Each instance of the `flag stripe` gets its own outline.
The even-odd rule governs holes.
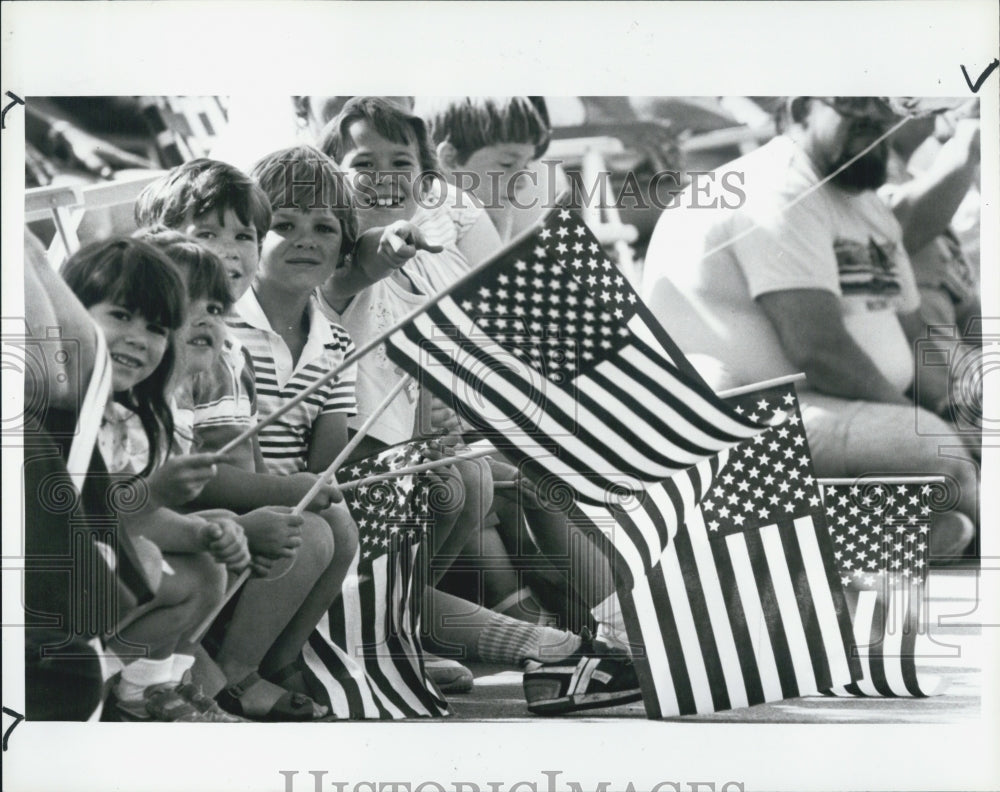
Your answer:
[[[763,622],[768,635],[784,699],[798,694],[795,676],[793,655],[783,623],[781,611],[784,603],[778,601],[764,547],[764,537],[777,533],[776,525],[769,525],[756,532],[744,533],[748,556],[762,609]]]
[[[774,654],[751,559],[745,536],[739,533],[725,538],[732,563],[732,568],[746,621],[753,652],[749,657],[756,659],[760,673],[763,696],[760,701],[770,701],[784,698],[782,681],[776,663],[776,659]],[[760,703],[752,699],[750,703]]]
[[[425,343],[421,352],[419,337],[412,341],[404,336],[396,340],[397,347],[414,354],[418,360],[423,356],[434,358],[439,365],[426,365],[422,380],[439,398],[450,399],[457,387],[455,377],[466,387],[474,387],[481,403],[497,413],[516,414],[520,412],[522,417],[516,427],[500,428],[482,425],[484,429],[503,436],[515,445],[505,450],[518,462],[525,464],[530,474],[543,476],[550,472],[571,483],[588,502],[603,505],[605,486],[586,478],[580,479],[579,471],[608,468],[597,463],[589,466],[579,455],[590,455],[590,451],[577,442],[569,430],[556,424],[541,408],[527,412],[523,401],[517,406],[487,382],[478,381],[467,369],[450,360],[448,353],[436,345],[432,346]],[[544,458],[544,464],[538,457],[523,453],[515,444],[530,428],[533,440],[554,452],[558,446],[558,454]],[[553,434],[566,440],[561,446],[554,441]],[[541,421],[532,421],[532,414],[541,412]],[[519,394],[508,394],[516,398]]]
[[[723,571],[714,559],[700,511],[696,510],[687,523],[687,541],[702,584],[701,592],[714,638],[714,646],[724,680],[725,697],[732,708],[747,706],[749,702],[747,688],[752,686],[760,699],[759,678],[755,672],[755,665],[740,657],[734,626],[726,616],[732,610],[727,605],[720,580]],[[750,652],[750,643],[747,639],[743,644],[743,653]],[[738,617],[734,623],[740,624]],[[745,679],[749,672],[750,679]],[[735,586],[729,590],[735,591]]]
[[[792,578],[800,575],[802,571],[796,560],[801,564],[801,556],[796,558],[795,550],[796,544],[793,527],[786,521],[779,521],[776,526],[765,528],[760,532],[762,547],[769,570],[769,575],[781,621],[779,633],[786,641],[794,678],[794,696],[818,690],[812,664],[812,658],[800,612],[797,606],[797,596]]]
[[[710,581],[706,579],[706,572],[701,569],[696,559],[689,531],[679,531],[672,546],[678,560],[677,573],[684,583],[689,610],[697,633],[697,643],[701,650],[701,659],[706,678],[707,692],[712,702],[698,711],[710,712],[732,708],[728,693],[728,685],[715,636],[713,621],[705,594],[706,585],[710,585]]]
[[[655,605],[653,615],[659,628],[659,634],[663,636],[663,643],[666,648],[666,656],[677,702],[678,714],[691,714],[697,711],[691,684],[690,676],[686,667],[679,635],[674,615],[674,609],[662,575],[655,572],[647,577],[650,601]]]
[[[663,641],[659,639],[658,625],[653,615],[658,606],[652,602],[647,580],[643,578],[633,589],[621,589],[618,594],[632,649],[633,658],[643,695],[643,702],[648,717],[656,719],[679,713],[679,707]]]
[[[678,561],[676,544],[672,544],[663,555],[660,566],[652,574],[656,581],[664,583],[677,630],[680,652],[691,688],[692,712],[697,713],[713,711],[708,675],[702,655],[701,636],[694,619],[686,588],[685,576]]]
[[[850,642],[844,640],[844,626],[849,631],[849,621],[842,619],[833,601],[832,588],[837,583],[825,574],[831,566],[829,553],[822,552],[813,521],[806,516],[794,520],[799,548],[802,554],[805,581],[815,613],[815,620],[823,647],[842,645]],[[833,679],[860,678],[860,665],[856,663],[853,670],[844,652],[823,652],[823,666],[826,670],[825,681],[820,681],[820,675],[817,671],[817,680],[823,686],[831,684]]]

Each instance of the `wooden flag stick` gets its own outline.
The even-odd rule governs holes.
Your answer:
[[[202,622],[197,627],[189,640],[191,644],[196,644],[200,642],[222,610],[235,594],[251,575],[251,568],[248,566],[236,579],[233,584],[225,594],[222,600]]]
[[[716,394],[721,398],[729,398],[745,394],[746,393],[791,383],[802,382],[806,380],[806,375],[803,373],[796,373],[759,382],[719,392]]]
[[[437,293],[405,316],[397,323],[363,345],[332,369],[269,415],[222,447],[216,454],[216,460],[221,461],[223,456],[240,444],[244,442],[281,417],[360,359],[383,343],[394,333],[456,290],[475,278],[541,229],[548,218],[550,212],[558,207],[561,195],[553,208],[543,214],[533,225],[528,227],[506,245],[487,258],[484,262]]]
[[[375,422],[411,380],[410,375],[405,375],[392,389],[364,422],[355,435],[345,446],[291,512],[295,515],[301,515],[320,489],[330,481],[337,470],[362,441]]]
[[[875,483],[891,485],[906,484],[945,484],[947,479],[943,476],[901,476],[897,477],[887,476],[880,476],[867,474],[854,478],[817,478],[816,482],[822,486],[833,486],[858,485]]]
[[[346,482],[340,485],[341,490],[351,489],[379,481],[434,469],[452,464],[459,461],[472,460],[495,453],[496,449],[492,447],[478,449],[464,454],[457,454],[444,457],[440,459],[407,467]]]

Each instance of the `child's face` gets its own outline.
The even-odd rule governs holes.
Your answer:
[[[339,164],[349,176],[349,184],[362,184],[365,188],[356,192],[360,201],[373,200],[358,216],[363,229],[385,226],[399,220],[410,220],[419,207],[413,185],[420,172],[419,150],[416,142],[412,137],[406,145],[393,142],[383,137],[369,125],[368,120],[357,120],[347,128],[347,135],[355,147],[346,152]]]
[[[310,291],[323,284],[333,273],[339,260],[342,241],[342,233],[339,220],[330,208],[308,209],[275,209],[271,227],[263,241],[258,279],[281,285],[282,290]]]
[[[170,341],[170,329],[148,320],[143,315],[111,302],[100,302],[89,307],[88,311],[103,332],[112,362],[113,390],[117,392],[130,389],[150,376],[160,364]]]
[[[221,219],[215,210],[198,217],[188,217],[180,231],[198,240],[206,248],[220,258],[230,279],[230,290],[234,300],[238,300],[247,290],[257,269],[259,258],[259,249],[256,228],[252,225],[245,225],[233,209],[225,209]]]
[[[224,319],[224,305],[205,296],[189,301],[186,321],[177,336],[183,343],[178,345],[181,354],[183,369],[187,375],[191,375],[209,371],[222,352],[223,344],[226,337],[226,327]]]
[[[514,176],[520,171],[524,170],[534,157],[535,149],[534,145],[523,143],[503,143],[479,149],[472,153],[464,164],[455,166],[454,170],[475,174],[477,184],[470,190],[487,208],[497,208],[507,205],[514,198],[517,180]],[[462,184],[469,184],[470,177],[463,177]]]

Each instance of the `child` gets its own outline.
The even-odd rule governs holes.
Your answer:
[[[466,189],[477,205],[484,207],[502,242],[506,243],[536,220],[542,213],[546,200],[552,201],[556,196],[556,186],[565,182],[565,175],[555,163],[537,163],[548,147],[551,132],[542,97],[495,96],[485,97],[460,96],[456,97],[429,97],[419,101],[414,111],[427,122],[445,178],[459,190]]]
[[[482,261],[499,247],[499,238],[482,210],[449,190],[437,175],[438,165],[424,121],[381,97],[353,97],[327,126],[320,138],[319,148],[344,170],[355,190],[362,228],[376,227],[400,220],[408,220],[422,230],[430,241],[444,247],[442,251],[420,252],[402,265],[408,275],[419,278],[426,285],[428,294],[433,294],[448,286]],[[365,268],[357,263],[337,274],[336,288],[344,300],[389,274],[391,269]]]
[[[237,522],[243,527],[256,562],[269,566],[276,563],[281,569],[274,572],[275,579],[249,580],[238,596],[215,658],[229,685],[221,695],[225,709],[256,720],[310,720],[325,716],[328,710],[305,696],[286,690],[261,678],[257,669],[267,654],[296,656],[301,645],[285,646],[279,637],[312,590],[329,567],[333,557],[333,538],[323,518],[316,514],[291,515],[287,507],[260,507],[238,517]],[[233,305],[225,271],[217,257],[182,234],[164,229],[147,229],[140,233],[176,264],[188,289],[188,318],[180,334],[183,368],[177,400],[190,417],[186,441],[198,447],[211,446],[220,429],[236,418],[246,418],[238,425],[251,425],[256,417],[255,404],[235,397],[244,393],[234,385],[243,357],[235,358],[225,342],[227,334],[224,317]],[[250,473],[257,472],[252,457],[243,464]]]
[[[135,720],[230,722],[237,720],[223,712],[186,678],[195,658],[186,652],[191,630],[221,602],[227,571],[238,574],[251,560],[241,528],[224,513],[182,516],[160,505],[177,497],[171,475],[147,481],[148,499],[120,512],[124,530],[152,541],[163,554],[162,571],[158,566],[151,570],[159,580],[154,599],[129,614],[129,622],[107,645],[124,656],[138,645],[149,655],[126,665],[114,692],[118,716]],[[168,454],[173,425],[165,393],[175,356],[172,336],[183,320],[184,291],[173,265],[153,247],[136,240],[114,238],[82,248],[63,265],[63,278],[103,332],[112,362],[113,398],[97,441],[111,473],[149,473]],[[179,487],[198,490],[214,472],[203,458],[190,458],[190,464],[175,467],[176,475],[188,481]]]

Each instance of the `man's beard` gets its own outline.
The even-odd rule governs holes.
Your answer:
[[[882,141],[878,145],[838,173],[831,179],[832,183],[841,188],[849,191],[858,192],[877,189],[887,182],[888,170],[888,145],[887,141]],[[846,153],[831,165],[828,171],[828,175],[835,172],[854,156]]]

